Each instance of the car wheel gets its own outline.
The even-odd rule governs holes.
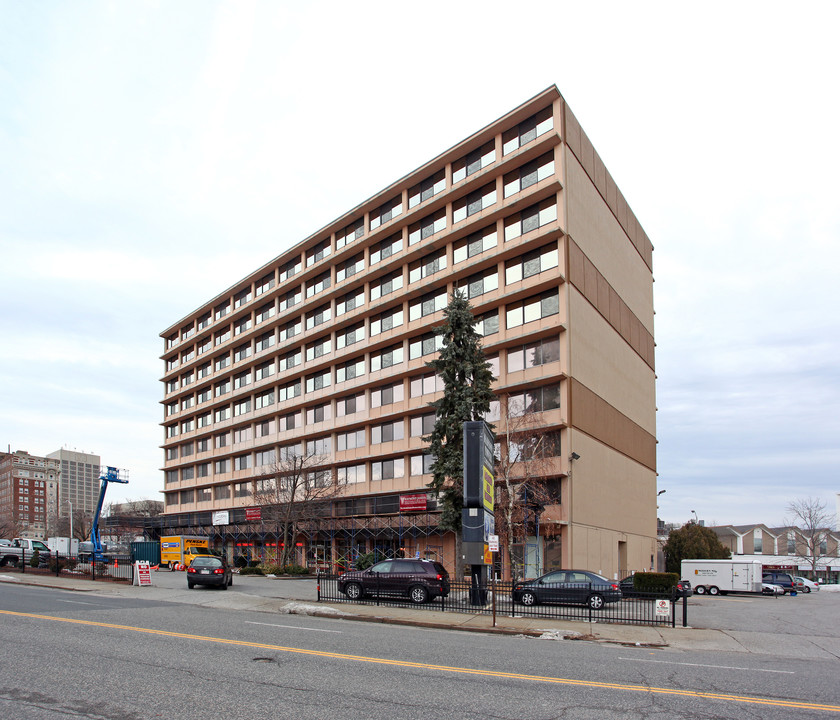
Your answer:
[[[233,584],[232,574],[227,584],[230,588]]]
[[[193,589],[194,587],[194,583],[189,581],[188,582],[188,589]]]
[[[587,600],[587,604],[590,609],[595,610],[599,610],[603,608],[604,604],[604,599],[601,595],[597,594],[592,594]]]
[[[425,604],[429,599],[429,592],[424,586],[416,585],[409,588],[409,597],[414,604]]]
[[[718,595],[720,591],[718,590],[720,589],[715,586],[711,586],[709,589],[709,594],[713,596],[714,596]]]
[[[706,591],[705,587],[701,585],[698,586],[694,588],[694,593],[698,595],[704,595]]]
[[[534,606],[538,604],[537,596],[531,591],[526,591],[521,594],[520,601],[521,604],[527,606]]]
[[[810,588],[806,586],[803,590],[806,593],[810,593],[811,591],[811,589]]]
[[[351,582],[346,585],[344,591],[347,597],[352,600],[357,600],[363,598],[363,593],[362,588],[360,584]]]

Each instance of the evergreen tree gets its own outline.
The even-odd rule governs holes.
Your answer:
[[[441,529],[456,532],[456,564],[460,566],[461,513],[463,506],[463,422],[481,420],[489,410],[493,395],[491,384],[494,379],[480,343],[481,337],[474,329],[475,320],[469,302],[461,291],[455,289],[444,312],[444,324],[434,331],[442,338],[442,346],[438,358],[426,364],[442,378],[444,386],[443,397],[430,404],[436,410],[436,421],[431,434],[423,439],[429,443],[429,450],[435,459],[432,466],[433,478],[428,487],[440,494],[442,511],[439,525]]]
[[[671,531],[667,541],[663,548],[666,562],[666,572],[681,574],[681,560],[686,559],[728,559],[731,555],[730,551],[722,544],[713,530],[699,525],[693,522],[689,522],[681,528]]]

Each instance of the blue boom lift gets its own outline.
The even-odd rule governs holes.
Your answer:
[[[80,543],[79,550],[80,554],[90,555],[92,560],[96,562],[101,562],[105,561],[104,553],[99,531],[99,522],[108,483],[115,482],[125,484],[129,483],[127,477],[121,476],[120,470],[114,467],[106,466],[104,470],[100,475],[101,484],[97,508],[93,520],[91,531],[91,537],[89,542]]]

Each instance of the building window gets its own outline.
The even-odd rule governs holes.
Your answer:
[[[763,554],[763,535],[761,529],[757,528],[753,532],[753,552],[756,554]]]
[[[190,466],[191,467],[185,467],[181,469],[181,480],[194,480],[195,474],[194,467]]]
[[[306,423],[309,425],[327,421],[332,419],[332,408],[330,403],[324,403],[306,409]]]
[[[214,344],[219,345],[227,341],[231,338],[231,331],[229,327],[228,328],[216,333],[214,336]]]
[[[488,292],[494,291],[498,289],[498,271],[494,267],[493,269],[474,275],[459,283],[459,287],[466,290],[466,296],[470,299],[478,297]]]
[[[394,309],[384,312],[379,315],[371,318],[370,333],[372,337],[379,334],[390,330],[403,324],[403,311],[402,306]]]
[[[338,399],[336,403],[336,411],[337,417],[341,417],[351,415],[366,410],[365,393],[357,394]]]
[[[306,253],[306,266],[309,267],[329,256],[331,252],[330,240],[326,239],[317,244]]]
[[[331,338],[327,336],[306,345],[306,360],[310,362],[331,353]]]
[[[274,449],[268,449],[270,450],[257,451],[255,454],[255,465],[261,467],[274,465],[276,461],[276,454]]]
[[[311,280],[306,283],[306,297],[309,298],[327,289],[331,286],[331,275],[330,271],[328,271]]]
[[[396,420],[398,421],[389,422],[378,425],[371,426],[371,444],[379,444],[403,439],[403,420]]]
[[[252,299],[252,292],[250,287],[246,289],[241,291],[234,296],[234,308],[238,308],[242,306],[248,302]]]
[[[275,395],[273,390],[266,392],[255,396],[255,409],[259,410],[270,406],[274,404],[275,400]]]
[[[371,463],[371,480],[376,481],[386,479],[395,479],[404,477],[404,460],[401,458],[394,459]]]
[[[252,458],[250,454],[242,454],[244,455],[237,456],[234,460],[234,470],[246,470],[252,468]]]
[[[438,392],[442,392],[444,388],[443,380],[436,373],[425,373],[425,374],[417,376],[411,378],[410,383],[410,397],[419,397],[426,394],[432,394]]]
[[[337,350],[343,349],[344,347],[355,344],[364,340],[365,338],[365,334],[364,323],[360,323],[341,331],[336,334],[336,346]]]
[[[495,141],[491,140],[483,146],[469,153],[464,157],[453,163],[452,170],[453,175],[452,180],[453,184],[465,179],[475,173],[495,162]]]
[[[165,458],[167,461],[177,459],[178,457],[178,447],[171,447],[166,449],[165,454]]]
[[[365,437],[365,432],[362,428],[348,432],[338,433],[336,437],[337,441],[337,450],[342,451],[360,448],[366,446]]]
[[[301,293],[299,288],[287,292],[279,301],[279,311],[282,312],[287,309],[292,307],[301,301]]]
[[[240,416],[247,413],[251,411],[251,399],[247,398],[238,402],[234,404],[234,416]]]
[[[457,223],[471,216],[480,212],[496,203],[497,197],[495,183],[491,183],[469,194],[465,197],[457,201],[453,205],[453,223]]]
[[[360,273],[364,270],[364,256],[360,254],[352,258],[339,264],[336,269],[336,282],[341,282]]]
[[[331,321],[331,309],[329,304],[326,304],[306,314],[306,329],[309,330],[319,325]]]
[[[445,288],[443,290],[425,295],[412,302],[409,307],[409,320],[413,321],[432,314],[445,308],[447,303],[447,292]]]
[[[507,451],[509,462],[525,462],[536,459],[542,459],[561,456],[560,432],[549,432],[548,433],[532,435],[507,443]]]
[[[560,313],[559,312],[559,291],[553,290],[513,304],[506,309],[506,325],[508,329]]]
[[[259,296],[271,290],[275,285],[275,278],[274,271],[261,279],[257,282],[255,295]]]
[[[389,405],[394,403],[403,401],[404,397],[404,387],[402,382],[391,384],[375,388],[371,391],[371,408],[375,408]]]
[[[394,366],[403,362],[403,346],[399,344],[390,347],[371,355],[370,360],[370,368],[371,372],[375,372],[387,368]]]
[[[178,482],[179,478],[179,474],[177,470],[166,470],[165,473],[165,483],[168,484]]]
[[[212,314],[209,312],[198,318],[198,329],[199,331],[209,326],[212,320]]]
[[[217,321],[226,315],[230,311],[230,307],[229,303],[225,303],[216,307],[214,312],[214,316]]]
[[[504,176],[504,197],[507,198],[553,175],[555,171],[553,150],[513,171]]]
[[[233,383],[234,389],[239,389],[248,385],[251,384],[251,371],[244,371],[234,376],[234,381]]]
[[[263,306],[257,310],[256,315],[256,323],[258,324],[263,322],[273,317],[276,313],[276,309],[275,304],[272,302]]]
[[[301,395],[301,381],[299,380],[279,388],[278,391],[278,401],[281,402],[292,399]]]
[[[560,408],[561,402],[561,384],[552,384],[509,395],[507,412],[510,417],[520,417],[527,414],[546,411]]]
[[[208,488],[200,488],[196,490],[196,502],[206,502],[211,501],[212,497],[212,492],[211,488],[207,487]]]
[[[290,370],[300,364],[302,355],[300,350],[298,349],[278,358],[278,363],[279,371],[282,372]]]
[[[559,255],[556,244],[551,244],[507,262],[505,270],[505,283],[510,284],[537,275],[542,272],[558,267]]]
[[[402,237],[401,233],[397,233],[371,247],[370,256],[370,264],[373,265],[394,255],[403,249]]]
[[[443,346],[443,338],[433,333],[428,333],[412,339],[409,344],[409,359],[412,360],[424,356],[438,352]]]
[[[246,359],[251,356],[252,352],[250,343],[246,343],[235,348],[234,353],[234,362],[239,362]]]
[[[329,387],[331,384],[331,370],[327,370],[310,375],[306,377],[306,392],[310,393]]]
[[[411,476],[417,476],[431,474],[435,458],[431,453],[424,453],[419,455],[414,455],[410,457],[410,472]]]
[[[370,298],[372,302],[403,287],[403,278],[402,271],[398,271],[384,276],[370,284]]]
[[[336,367],[336,383],[340,383],[360,377],[364,375],[364,369],[365,365],[363,356],[340,365]]]
[[[184,490],[180,491],[179,503],[182,504],[194,503],[194,492],[191,488],[190,490]]]
[[[420,437],[430,435],[434,427],[436,418],[435,413],[430,413],[420,416],[415,416],[410,419],[410,433],[411,437]]]
[[[234,444],[239,444],[245,442],[249,442],[253,436],[250,424],[242,427],[236,428],[233,432],[233,440]]]
[[[230,488],[227,484],[213,487],[214,499],[217,500],[225,500],[230,498]]]
[[[360,288],[345,295],[338,299],[336,303],[336,316],[340,316],[350,311],[363,306],[364,304],[364,290]]]
[[[215,410],[214,417],[215,422],[218,423],[225,421],[231,418],[231,412],[230,407],[223,407]]]
[[[455,243],[453,247],[453,262],[457,264],[480,254],[497,246],[497,234],[495,225],[473,234]]]
[[[181,341],[185,340],[193,336],[196,331],[194,325],[190,324],[181,329]]]
[[[364,222],[362,218],[355,221],[336,234],[336,248],[339,249],[352,242],[362,237],[364,233]]]
[[[531,206],[505,220],[505,241],[510,241],[522,235],[537,229],[557,220],[557,211],[556,198],[552,197]]]
[[[223,459],[215,461],[214,466],[214,474],[220,474],[229,472],[230,468],[230,459]]]
[[[474,327],[476,333],[481,336],[484,337],[497,333],[499,330],[499,312],[497,308],[477,318]]]
[[[279,282],[283,282],[289,279],[298,273],[299,273],[302,267],[300,258],[293,259],[284,265],[279,269]]]
[[[445,170],[442,169],[424,180],[410,189],[408,195],[408,207],[410,209],[428,200],[437,194],[445,190],[446,186],[445,175]]]
[[[330,436],[325,436],[307,441],[306,448],[307,455],[311,457],[314,456],[325,457],[331,455],[332,451],[332,444]]]
[[[192,432],[195,428],[195,423],[194,419],[190,419],[182,422],[181,427],[181,432],[183,433]]]
[[[238,335],[251,329],[252,323],[250,316],[234,322],[234,335]]]
[[[197,427],[201,428],[209,426],[211,423],[211,413],[208,413],[197,416]]]
[[[352,484],[364,482],[366,478],[365,469],[365,465],[350,465],[350,466],[337,467],[337,482],[340,484]]]
[[[284,342],[297,335],[301,332],[301,322],[299,318],[291,321],[279,329],[280,342]]]
[[[212,347],[212,343],[209,337],[199,342],[197,349],[198,354],[200,355],[210,351]]]
[[[411,263],[409,267],[409,282],[412,283],[419,281],[445,269],[447,265],[446,253],[445,249],[441,249],[426,256],[418,261]]]
[[[552,108],[548,107],[525,120],[503,134],[503,155],[506,155],[532,141],[553,128]]]
[[[214,359],[214,363],[215,371],[218,372],[229,366],[231,362],[229,353],[224,355],[218,356]]]
[[[228,432],[216,434],[215,439],[215,448],[220,449],[228,446],[230,442],[230,433]]]
[[[167,382],[166,387],[167,393],[171,393],[175,391],[179,388],[179,381],[177,378]]]
[[[271,360],[258,366],[255,370],[255,380],[258,381],[265,379],[275,374],[276,367],[275,365],[275,361]]]
[[[234,486],[234,497],[236,498],[251,497],[251,491],[250,482],[243,482],[241,483],[236,483]]]
[[[441,210],[426,217],[409,227],[409,233],[408,242],[409,246],[416,244],[427,239],[446,228],[446,209]]]
[[[264,420],[266,421],[257,422],[254,427],[255,431],[255,437],[259,438],[271,436],[275,433],[275,420]]]
[[[384,204],[370,215],[370,230],[373,230],[399,216],[402,212],[402,197],[399,195],[388,202]]]
[[[520,371],[528,368],[537,367],[552,362],[559,361],[559,337],[550,337],[524,346],[508,349],[507,354],[507,373]]]
[[[260,352],[268,349],[275,344],[275,336],[273,331],[261,335],[257,339],[255,348],[257,352]]]

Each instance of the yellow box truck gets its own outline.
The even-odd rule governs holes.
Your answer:
[[[212,555],[209,549],[209,538],[200,536],[161,536],[161,566],[167,566],[173,571],[179,563],[188,568],[194,557],[201,555]]]

